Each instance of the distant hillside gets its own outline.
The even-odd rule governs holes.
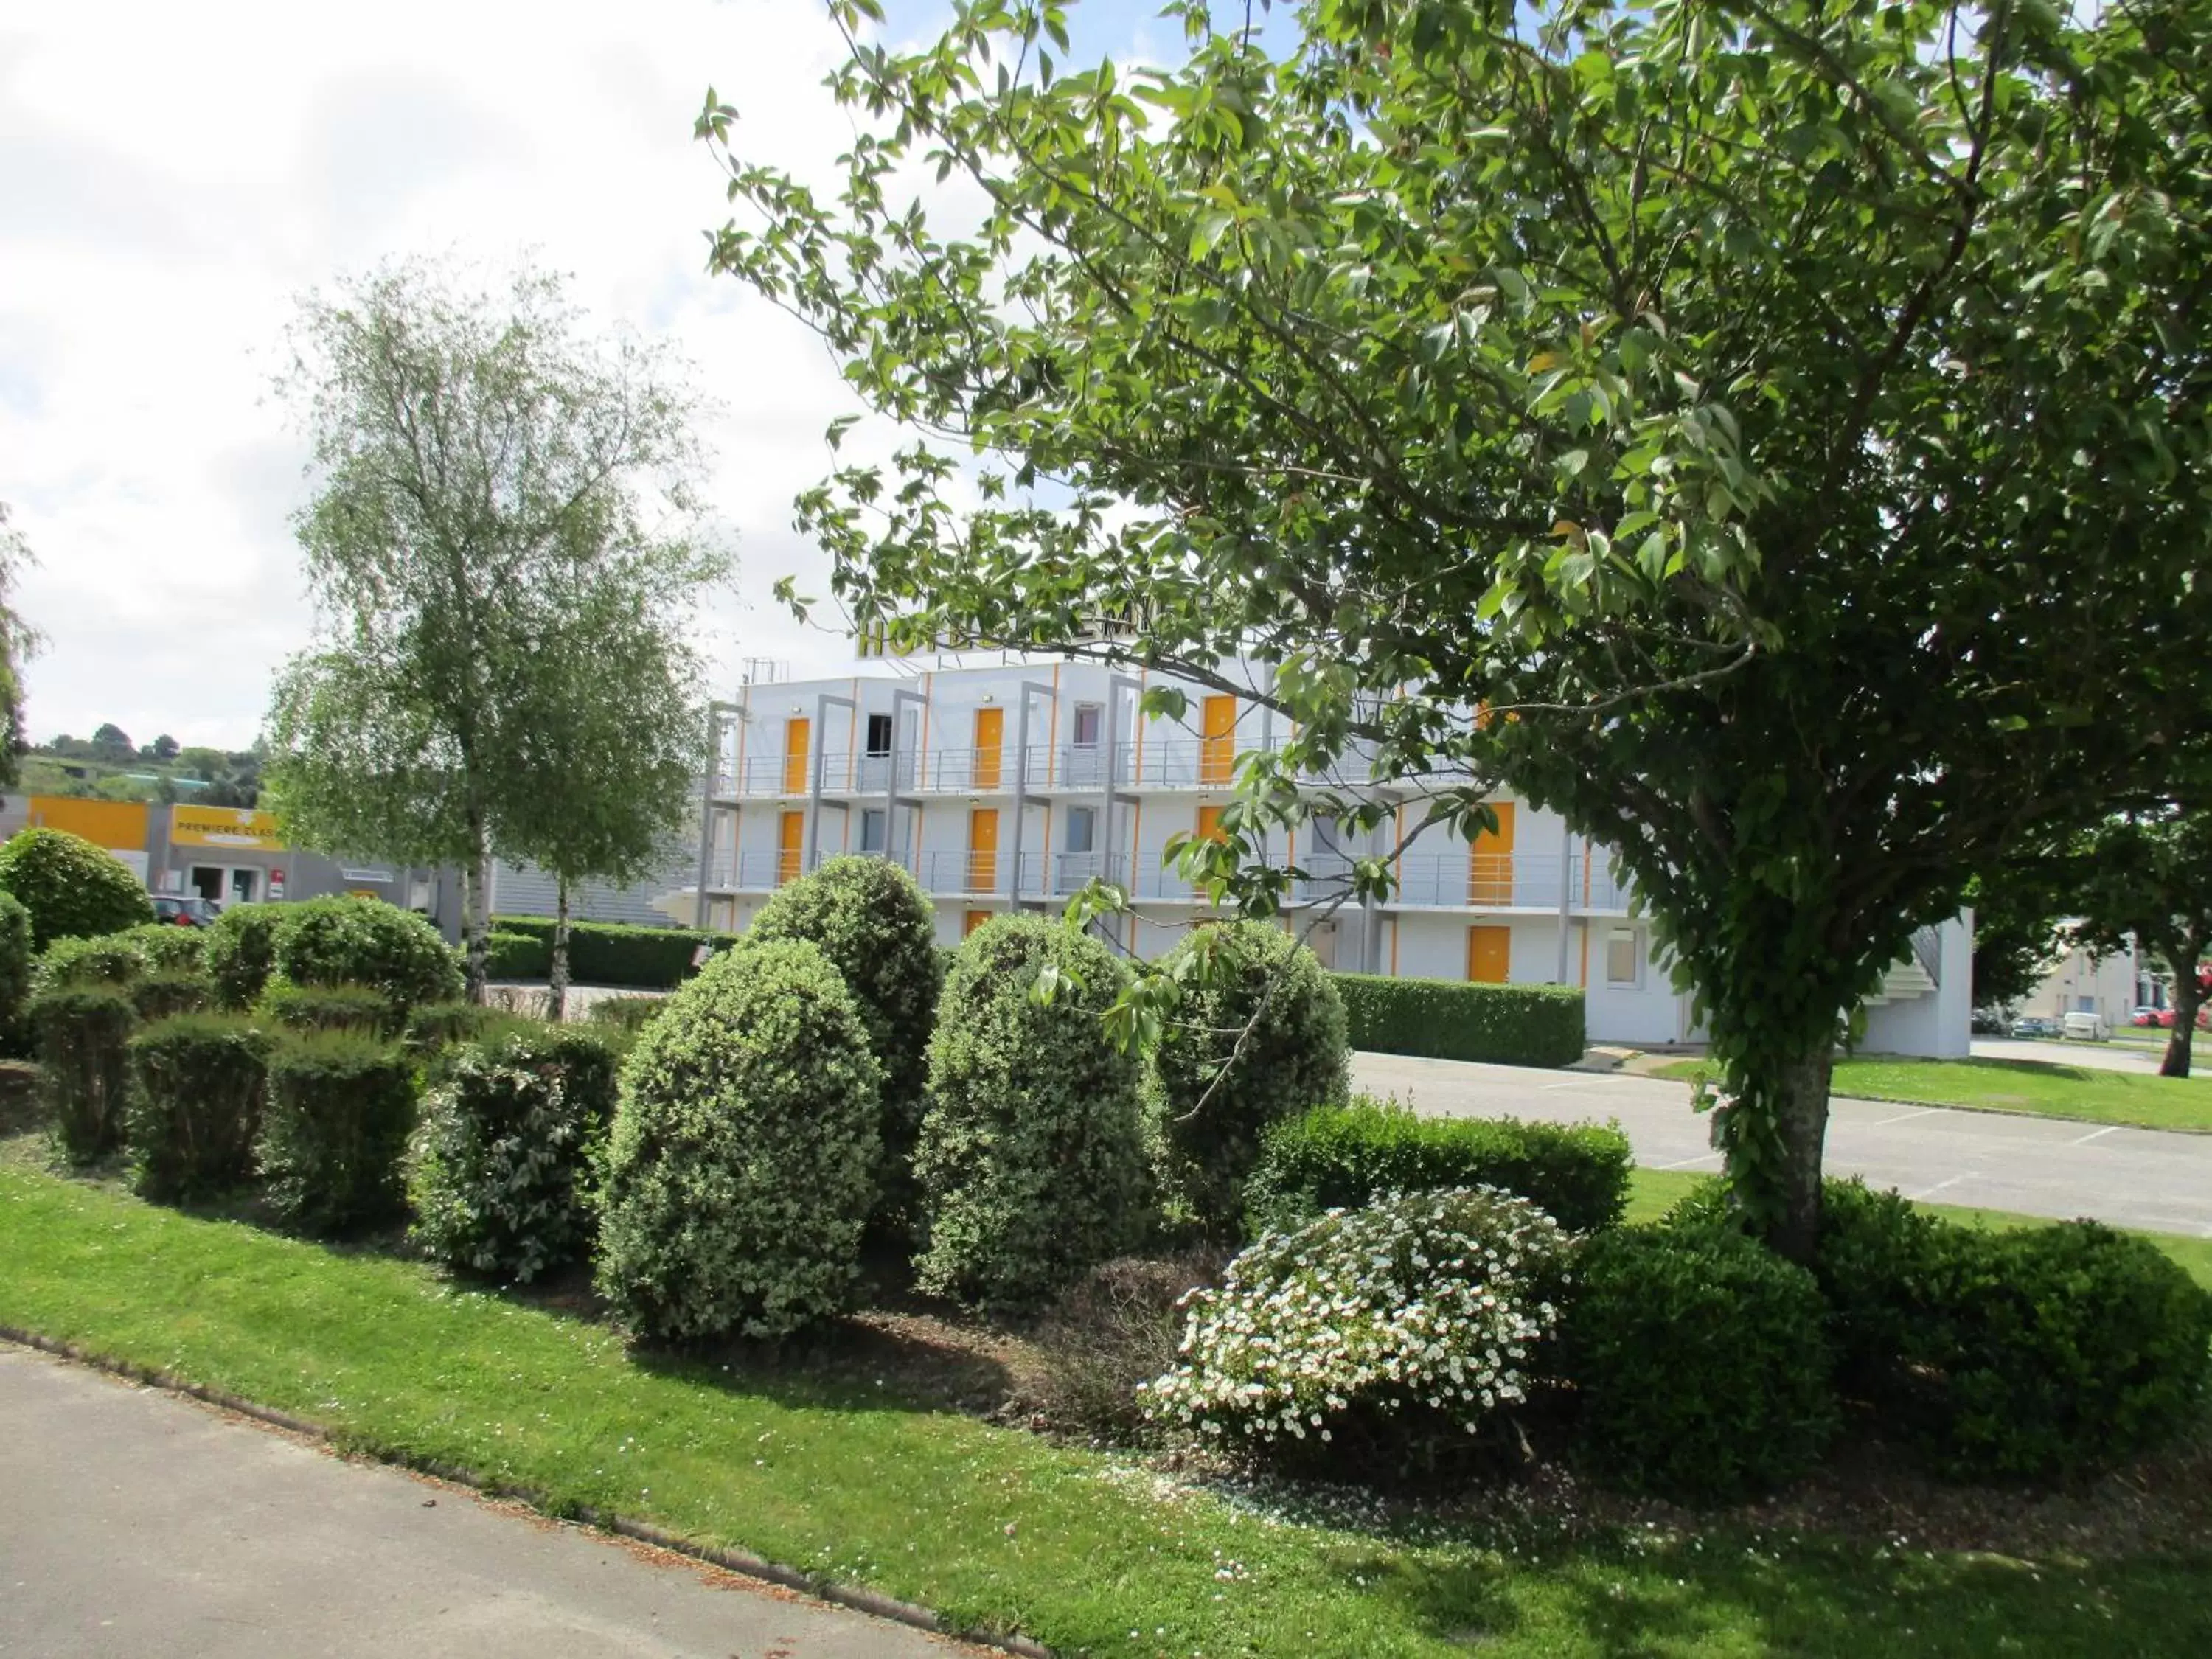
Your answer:
[[[164,803],[180,801],[233,807],[252,807],[258,803],[263,749],[229,752],[210,747],[183,746],[165,733],[145,745],[135,745],[120,728],[108,722],[86,739],[64,734],[23,754],[17,793]]]

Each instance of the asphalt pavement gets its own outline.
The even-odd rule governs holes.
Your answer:
[[[949,1659],[987,1651],[806,1598],[382,1467],[345,1462],[321,1449],[208,1407],[0,1342],[0,1654],[13,1659]]]
[[[1896,1188],[1911,1198],[2064,1218],[2088,1216],[2118,1225],[2212,1238],[2212,1136],[2095,1125],[2075,1121],[1838,1098],[1832,1102],[1826,1164],[1832,1174],[1859,1174],[1875,1186]],[[1361,1052],[1353,1058],[1356,1085],[1433,1115],[1568,1121],[1617,1120],[1628,1134],[1640,1164],[1662,1169],[1714,1171],[1722,1162],[1709,1143],[1710,1119],[1692,1111],[1687,1085],[1626,1074],[1537,1070]]]

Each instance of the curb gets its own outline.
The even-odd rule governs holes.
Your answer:
[[[869,1589],[829,1581],[741,1550],[690,1540],[649,1522],[583,1505],[562,1514],[546,1508],[540,1494],[529,1487],[486,1480],[471,1470],[374,1446],[363,1446],[356,1454],[369,1461],[427,1474],[486,1496],[524,1504],[552,1521],[568,1520],[799,1593],[827,1603],[925,1632],[989,1647],[1026,1659],[1057,1659],[1053,1650],[1019,1634],[952,1628],[932,1609]],[[220,1408],[307,1438],[335,1450],[337,1442],[327,1428],[290,1414],[175,1376],[166,1371],[113,1358],[1,1322],[0,1340]]]

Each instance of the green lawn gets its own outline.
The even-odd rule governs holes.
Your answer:
[[[732,1376],[703,1365],[638,1361],[603,1327],[453,1285],[423,1267],[179,1214],[17,1164],[0,1164],[0,1322],[262,1401],[329,1426],[346,1444],[402,1459],[448,1462],[533,1489],[548,1507],[614,1510],[936,1607],[957,1620],[1022,1630],[1069,1653],[1586,1656],[1921,1653],[2108,1656],[2212,1652],[2212,1560],[2033,1561],[1765,1537],[1730,1523],[1698,1534],[1607,1533],[1572,1540],[1553,1522],[1476,1534],[1419,1523],[1393,1532],[1288,1522],[1206,1495],[1158,1490],[1140,1463],[1072,1450],[793,1367]]]
[[[1844,1097],[2024,1113],[2165,1129],[2212,1132],[2212,1078],[2174,1079],[2040,1060],[1984,1058],[1937,1060],[1887,1057],[1839,1059],[1835,1068],[1832,1093]],[[1645,1074],[1693,1083],[1705,1073],[1706,1061],[1686,1059],[1656,1067]]]

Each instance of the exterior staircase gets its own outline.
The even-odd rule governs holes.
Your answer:
[[[1863,1006],[1869,1008],[1908,1000],[1935,993],[1940,987],[1940,942],[1934,928],[1924,928],[1916,931],[1911,951],[1889,968],[1879,989],[1866,998]]]

